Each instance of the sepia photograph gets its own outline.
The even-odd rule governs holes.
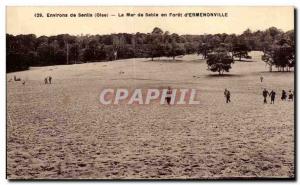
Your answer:
[[[268,179],[295,180],[296,158],[295,104],[296,97],[295,70],[295,8],[291,6],[6,6],[6,179],[11,180],[178,180],[258,180]]]

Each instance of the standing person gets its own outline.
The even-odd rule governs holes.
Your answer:
[[[224,95],[226,99],[226,103],[232,102],[230,100],[230,91],[225,88]]]
[[[289,102],[290,100],[293,101],[293,95],[294,97],[292,90],[289,90]]]
[[[275,91],[272,90],[269,95],[270,95],[271,99],[271,104],[274,104],[276,94]]]
[[[268,103],[267,102],[267,97],[269,93],[266,89],[264,89],[262,95],[263,93],[264,100],[264,104]]]
[[[45,84],[48,84],[48,81],[47,76],[44,80]]]
[[[53,77],[49,76],[49,82],[51,85],[52,78]]]
[[[169,105],[170,105],[171,99],[172,91],[170,87],[169,86],[166,94],[166,100],[168,104]]]
[[[117,51],[114,51],[113,56],[114,54],[114,60],[117,60]]]
[[[263,76],[260,76],[260,81],[263,82]]]
[[[286,100],[287,97],[286,92],[285,90],[282,90],[282,93],[281,100]]]

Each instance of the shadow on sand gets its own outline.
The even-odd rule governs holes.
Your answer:
[[[234,60],[234,62],[256,62],[258,61],[252,60],[245,60],[241,59],[243,60]]]
[[[235,74],[221,74],[223,75],[215,74],[212,74],[204,76],[207,78],[216,78],[231,77],[242,77],[245,75]]]
[[[256,72],[259,74],[279,74],[283,73],[281,74],[290,73],[294,73],[294,70],[290,70],[292,71],[270,71],[272,72],[268,71],[266,71]]]

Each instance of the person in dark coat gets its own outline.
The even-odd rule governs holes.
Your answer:
[[[286,91],[284,90],[282,90],[282,93],[281,100],[286,100],[287,96]]]
[[[274,104],[276,94],[275,91],[272,90],[269,95],[271,98],[271,104]]]
[[[49,83],[50,84],[51,84],[52,78],[50,75],[48,79]]]
[[[289,102],[290,100],[293,101],[293,97],[294,95],[291,89],[289,92]]]
[[[264,89],[262,95],[263,93],[264,100],[264,104],[268,103],[267,102],[267,97],[269,93],[266,89]]]
[[[169,105],[170,105],[172,93],[172,89],[169,87],[168,86],[167,95],[166,93],[166,98],[165,98],[168,104]]]
[[[231,102],[230,98],[231,94],[230,96],[230,91],[226,89],[225,88],[224,95],[226,99],[226,103],[227,103]]]

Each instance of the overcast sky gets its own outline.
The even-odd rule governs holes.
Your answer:
[[[159,27],[165,31],[172,33],[185,34],[196,34],[235,33],[239,34],[248,28],[254,31],[261,30],[274,26],[285,31],[294,29],[294,7],[203,7],[96,7],[98,6],[90,7],[7,7],[6,28],[7,33],[12,34],[28,34],[32,33],[38,36],[45,35],[54,35],[66,33],[73,35],[86,34],[99,34],[122,33],[135,33],[137,32],[148,33],[152,31],[154,27]],[[160,17],[118,17],[118,14],[127,13],[158,13],[159,15],[162,13],[209,13],[228,13],[228,17],[168,17],[164,18]],[[97,13],[108,14],[117,16],[101,17],[69,18],[46,17],[47,13],[74,13],[78,15],[78,13],[89,13],[93,14]],[[44,18],[34,17],[34,13],[42,13]]]

